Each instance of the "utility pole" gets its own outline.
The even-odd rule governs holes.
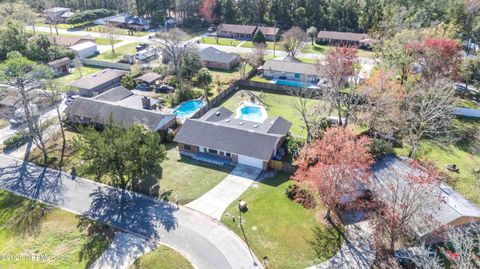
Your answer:
[[[274,42],[273,53],[273,57],[275,57],[276,47],[276,43],[278,31],[277,34],[274,35]],[[277,22],[275,19],[275,23],[274,30],[274,32],[277,27]]]

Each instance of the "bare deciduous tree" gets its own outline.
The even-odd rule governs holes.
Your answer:
[[[116,55],[115,50],[115,46],[114,48],[116,37],[117,39],[116,31],[115,27],[109,24],[105,27],[106,31],[107,38],[109,41],[110,47],[111,45],[111,50],[114,55]]]
[[[175,28],[165,33],[162,32],[158,34],[163,41],[162,45],[164,46],[163,52],[163,56],[165,60],[169,61],[173,66],[177,82],[180,80],[180,68],[181,56],[185,50],[185,46],[183,44],[182,39],[185,35],[185,33],[179,29]]]
[[[420,140],[425,137],[438,137],[447,133],[452,129],[451,122],[453,118],[454,105],[454,90],[451,83],[447,80],[438,80],[427,82],[423,81],[414,85],[405,96],[402,111],[402,116],[405,121],[405,126],[402,128],[406,139],[410,146],[409,157],[415,156]]]
[[[447,253],[447,257],[452,264],[457,268],[476,268],[474,264],[473,258],[475,254],[475,250],[480,243],[479,241],[480,227],[477,223],[464,226],[460,227],[449,227],[446,232],[447,240],[451,245],[454,250],[454,253]]]
[[[66,145],[66,139],[63,121],[63,115],[61,109],[61,105],[62,95],[61,86],[55,81],[51,79],[50,79],[46,81],[46,90],[47,90],[51,97],[51,102],[55,107],[56,112],[62,138],[62,149],[60,161],[59,166],[59,170],[61,171],[63,167],[65,149]]]
[[[282,45],[285,51],[293,58],[300,52],[304,42],[306,41],[308,37],[304,30],[303,31],[300,27],[294,26],[284,33]]]
[[[252,49],[252,52],[248,54],[246,58],[248,63],[254,67],[255,69],[263,64],[266,53],[266,44],[262,43],[254,43],[254,45]]]
[[[325,117],[322,117],[322,111],[321,106],[311,99],[318,95],[318,94],[315,90],[311,89],[300,89],[292,93],[295,97],[292,101],[291,105],[294,110],[299,114],[304,126],[307,135],[306,139],[307,143],[311,142],[313,139],[317,138],[318,132],[322,129]]]

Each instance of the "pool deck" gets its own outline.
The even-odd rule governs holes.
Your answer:
[[[240,119],[243,114],[242,112],[242,108],[250,106],[252,107],[256,107],[260,108],[260,113],[261,111],[262,116],[261,120],[257,121],[255,120],[251,120],[245,119],[243,120],[250,121],[258,122],[260,123],[264,121],[268,118],[268,115],[265,108],[262,105],[255,103],[247,101],[243,101],[237,109],[236,108],[235,114],[235,118]]]

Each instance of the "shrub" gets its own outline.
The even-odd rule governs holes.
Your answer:
[[[299,151],[302,149],[305,144],[306,141],[305,140],[303,137],[299,137],[289,136],[286,138],[285,145],[286,149],[288,154],[294,158],[298,155]]]
[[[24,130],[17,132],[9,138],[4,141],[4,151],[6,150],[10,150],[15,149],[27,143],[30,139],[30,135],[28,131]]]
[[[392,154],[394,153],[392,144],[390,141],[380,138],[373,138],[370,147],[370,152],[374,158],[374,159],[378,159],[387,154]]]
[[[131,72],[129,72],[122,77],[121,81],[121,85],[126,88],[130,90],[134,89],[137,85],[137,83],[134,78]]]
[[[166,138],[167,142],[172,142],[174,138],[175,135],[173,129],[171,128],[169,128],[167,132]]]
[[[315,208],[316,204],[315,198],[311,193],[310,191],[295,184],[291,185],[289,185],[286,191],[286,194],[289,199],[294,201],[302,205],[304,208],[309,209]]]
[[[254,44],[255,43],[260,44],[264,44],[266,43],[266,39],[264,35],[261,30],[258,30],[254,35],[252,40]]]

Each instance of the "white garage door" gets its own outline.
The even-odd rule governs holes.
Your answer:
[[[263,169],[263,161],[260,159],[258,159],[246,156],[240,155],[238,155],[238,163],[241,164],[247,165]]]

